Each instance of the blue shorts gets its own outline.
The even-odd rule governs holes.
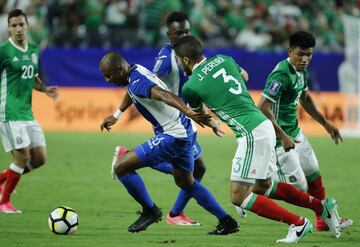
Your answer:
[[[194,166],[194,151],[193,147],[196,139],[196,133],[195,133],[187,138],[176,138],[172,136],[164,134],[159,134],[136,147],[134,151],[145,166],[150,166],[152,167],[164,162],[170,162],[173,166],[188,172],[193,172]]]
[[[200,145],[199,144],[196,139],[195,139],[193,147],[193,152],[194,160],[198,159],[201,155],[202,153],[202,149]]]

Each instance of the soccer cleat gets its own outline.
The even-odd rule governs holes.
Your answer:
[[[341,218],[340,221],[339,220],[341,230],[342,230],[349,227],[353,225],[353,220],[351,219],[345,219]]]
[[[173,225],[190,226],[200,226],[200,223],[197,222],[192,220],[183,213],[180,214],[180,215],[173,217],[172,218],[168,212],[166,219],[167,224]]]
[[[213,235],[226,235],[234,233],[239,231],[240,226],[238,222],[233,218],[229,215],[219,222],[219,223],[214,230],[208,233],[208,234]]]
[[[333,236],[338,239],[339,238],[341,234],[341,230],[339,220],[340,222],[337,210],[337,204],[335,200],[330,198],[328,198],[321,201],[321,202],[323,206],[323,211],[321,217],[323,220],[327,225],[332,233]]]
[[[308,234],[313,232],[313,226],[311,222],[308,219],[304,218],[304,222],[302,225],[296,226],[294,224],[290,225],[288,233],[286,237],[287,238],[277,240],[276,242],[279,243],[296,243],[302,238]]]
[[[21,213],[21,211],[16,209],[11,203],[9,200],[8,202],[0,204],[0,213],[12,214]]]
[[[247,217],[247,212],[244,208],[236,206],[235,207],[235,208],[237,212],[240,216],[240,217],[245,218]]]
[[[147,227],[154,223],[161,221],[162,215],[162,213],[160,209],[155,205],[154,206],[154,207],[148,210],[143,210],[143,212],[138,211],[137,214],[141,215],[140,216],[135,222],[128,227],[128,231],[133,233],[135,232],[139,232],[145,230],[146,230]]]
[[[111,175],[113,179],[116,179],[117,177],[114,171],[114,167],[115,165],[117,160],[123,156],[128,152],[130,151],[125,147],[121,146],[116,146],[114,153],[112,162],[111,167]]]
[[[316,219],[316,231],[328,231],[329,229],[329,228],[325,222],[324,222],[320,216],[317,216]],[[352,219],[348,219],[340,218],[340,222],[339,220],[341,230],[342,230],[349,227],[353,225],[353,221]]]

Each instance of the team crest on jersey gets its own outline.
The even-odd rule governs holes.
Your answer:
[[[34,64],[37,64],[38,60],[37,57],[38,56],[34,53],[31,54],[31,59]]]
[[[23,143],[23,139],[20,137],[16,137],[16,143],[20,145],[21,144]]]
[[[268,89],[268,93],[274,96],[276,95],[279,90],[281,86],[281,83],[275,80],[273,80],[270,85]]]

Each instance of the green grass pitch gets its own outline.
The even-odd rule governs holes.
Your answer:
[[[241,227],[240,232],[229,236],[206,236],[207,232],[213,229],[217,222],[216,218],[212,216],[191,200],[186,209],[186,213],[192,218],[202,223],[201,227],[180,227],[166,225],[164,217],[160,223],[152,225],[144,232],[133,234],[127,232],[127,227],[138,217],[135,212],[141,208],[133,201],[119,182],[111,179],[110,168],[114,147],[120,144],[132,148],[147,139],[150,135],[111,133],[47,133],[48,159],[46,166],[27,175],[23,176],[12,198],[13,204],[24,212],[18,215],[0,215],[0,247],[19,246],[33,247],[48,246],[69,246],[73,247],[84,246],[90,247],[125,246],[179,246],[183,247],[234,246],[278,246],[275,241],[286,236],[288,228],[285,224],[263,219],[252,213],[245,219],[239,218],[230,202],[229,179],[231,162],[236,146],[234,137],[218,138],[214,136],[200,136],[199,141],[203,149],[203,156],[208,167],[203,182],[228,212],[239,220]],[[331,237],[329,232],[316,232],[304,238],[297,246],[325,247],[342,246],[360,246],[359,222],[360,202],[360,172],[360,139],[345,138],[344,143],[337,146],[327,137],[310,139],[317,155],[328,194],[338,200],[340,215],[354,219],[354,225],[343,232],[341,238],[337,240]],[[139,172],[143,177],[153,199],[163,210],[164,215],[170,210],[178,191],[171,177],[147,168]],[[47,217],[51,210],[59,205],[66,205],[78,210],[80,221],[79,229],[72,235],[66,236],[57,236],[50,232],[47,223]],[[293,211],[307,217],[314,223],[314,216],[311,211],[283,204]],[[12,157],[2,151],[0,155],[0,169],[7,168]]]

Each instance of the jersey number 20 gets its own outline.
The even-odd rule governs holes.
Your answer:
[[[237,86],[237,89],[236,89],[232,87],[228,90],[232,93],[236,95],[241,94],[242,92],[241,84],[240,84],[238,80],[231,75],[227,75],[225,70],[226,69],[222,68],[211,76],[214,78],[218,78],[221,74],[224,80],[224,83],[228,83],[230,81],[234,81]]]
[[[22,74],[21,78],[24,79],[29,79],[33,78],[34,74],[34,69],[33,65],[23,65],[22,68]]]

